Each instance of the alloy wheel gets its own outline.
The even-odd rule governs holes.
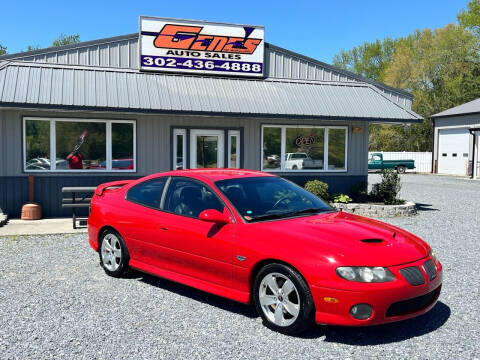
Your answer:
[[[294,323],[299,315],[300,309],[300,297],[294,283],[285,275],[278,273],[269,273],[261,281],[259,289],[259,300],[261,308],[263,312],[270,322],[278,326],[285,327]]]
[[[101,252],[103,265],[104,265],[106,269],[112,272],[116,271],[119,267],[121,262],[122,253],[120,241],[116,235],[109,233],[103,239]]]

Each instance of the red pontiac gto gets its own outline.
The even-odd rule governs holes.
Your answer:
[[[405,230],[371,219],[336,211],[320,199],[289,181],[263,172],[227,169],[180,170],[156,174],[139,179],[106,183],[97,187],[91,203],[91,214],[88,221],[89,243],[99,254],[101,264],[108,275],[119,277],[131,268],[159,276],[244,303],[253,302],[265,325],[274,330],[285,333],[298,333],[314,323],[356,326],[380,324],[414,317],[427,312],[436,304],[442,284],[442,266],[427,243]]]

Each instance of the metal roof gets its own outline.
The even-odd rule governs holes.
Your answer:
[[[439,113],[432,115],[431,117],[435,118],[440,117],[445,117],[449,116],[462,115],[476,113],[480,113],[480,98],[460,105],[443,111]]]
[[[140,112],[163,112],[271,117],[348,118],[388,121],[416,122],[422,120],[421,116],[393,101],[371,84],[354,82],[310,81],[268,78],[260,80],[152,73],[142,73],[137,70],[77,66],[27,62],[2,62],[0,66],[0,106],[94,109],[98,110]]]

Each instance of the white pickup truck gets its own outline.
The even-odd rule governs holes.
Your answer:
[[[312,169],[323,169],[323,160],[315,160],[310,158],[306,153],[302,153],[299,152],[295,153],[285,153],[285,169],[288,170]]]

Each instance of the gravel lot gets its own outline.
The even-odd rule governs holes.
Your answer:
[[[403,197],[421,204],[419,214],[411,218],[396,218],[386,220],[424,237],[434,248],[444,265],[444,286],[439,302],[431,312],[419,318],[395,324],[366,328],[350,328],[318,326],[301,337],[289,337],[275,333],[264,327],[252,307],[243,305],[164,280],[138,274],[122,279],[109,278],[100,268],[97,255],[89,248],[86,234],[0,238],[0,359],[19,358],[100,358],[171,359],[175,358],[202,359],[246,358],[251,359],[363,358],[384,359],[402,358],[415,359],[480,359],[479,286],[478,264],[480,252],[480,182],[444,177],[408,174],[403,176]],[[370,180],[375,181],[378,175],[372,175]]]

